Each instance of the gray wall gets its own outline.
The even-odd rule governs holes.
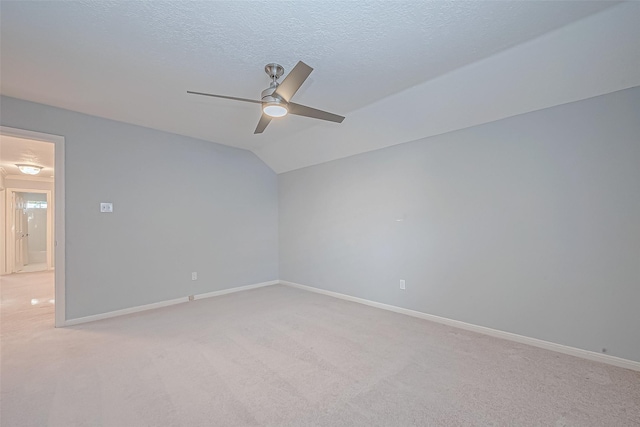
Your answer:
[[[640,87],[588,99],[279,175],[280,278],[286,280],[531,337],[598,352],[606,348],[609,354],[640,362],[640,97]],[[399,290],[399,279],[406,279],[406,291]]]
[[[71,319],[211,291],[278,279],[277,243],[277,176],[253,154],[247,151],[6,97],[1,97],[1,124],[6,126],[65,136],[66,155],[66,317]],[[114,202],[114,214],[100,214],[99,202]],[[191,282],[191,271],[198,271],[198,281]]]

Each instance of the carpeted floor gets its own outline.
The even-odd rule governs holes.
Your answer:
[[[280,285],[272,286],[62,329],[53,329],[52,272],[3,276],[1,285],[2,303],[1,426],[351,426],[640,426],[640,373],[530,347]]]

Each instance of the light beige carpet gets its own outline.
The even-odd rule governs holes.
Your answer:
[[[640,373],[496,339],[365,306],[278,285],[62,329],[53,329],[51,273],[33,273],[2,277],[2,303],[1,426],[393,426],[640,426]]]

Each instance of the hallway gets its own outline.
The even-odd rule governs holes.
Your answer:
[[[44,272],[22,273],[0,276],[0,305],[2,326],[1,330],[3,349],[8,343],[4,340],[11,338],[12,331],[37,330],[46,330],[54,327],[54,271],[45,271]]]

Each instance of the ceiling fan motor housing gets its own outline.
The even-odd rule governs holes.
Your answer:
[[[276,96],[273,96],[273,94],[276,90],[277,89],[277,85],[272,84],[270,87],[262,91],[261,96],[262,101],[265,102],[281,104],[285,104],[286,106],[286,102],[280,98]]]

